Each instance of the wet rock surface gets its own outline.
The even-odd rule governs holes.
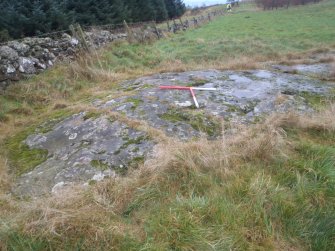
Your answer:
[[[31,148],[45,149],[48,150],[49,155],[47,160],[32,171],[21,176],[18,180],[14,192],[22,196],[37,196],[56,191],[65,186],[77,182],[87,183],[101,180],[105,177],[120,175],[126,172],[127,168],[135,165],[144,160],[152,148],[153,144],[144,132],[137,131],[118,121],[114,121],[107,117],[89,118],[89,114],[85,113],[82,113],[71,116],[53,127],[50,132],[32,135],[27,138],[25,143]]]
[[[332,71],[333,67],[331,64],[323,63],[319,63],[321,64],[311,64],[313,65],[306,64],[302,64],[290,66],[280,65],[273,65],[273,68],[280,71],[285,73],[300,74],[306,75],[311,77],[320,78],[327,78]]]
[[[202,136],[212,139],[218,138],[222,130],[222,121],[241,123],[251,123],[272,112],[286,112],[294,110],[300,113],[306,113],[314,111],[309,97],[334,97],[334,83],[322,81],[302,71],[298,74],[285,73],[277,68],[276,70],[226,71],[211,70],[161,74],[124,82],[120,84],[117,91],[114,90],[103,99],[96,99],[90,104],[100,111],[109,110],[120,114],[130,119],[144,121],[151,127],[164,131],[168,136],[183,140],[189,140]],[[153,153],[154,141],[147,136],[146,132],[133,129],[125,124],[110,118],[105,115],[83,112],[72,116],[57,124],[46,133],[36,133],[28,137],[25,142],[29,147],[47,150],[49,154],[48,160],[38,166],[34,170],[19,177],[14,192],[19,195],[37,196],[61,190],[65,186],[74,183],[88,184],[110,176],[121,175],[130,167],[135,166],[149,157]],[[162,90],[158,87],[166,85],[191,86],[217,88],[215,91],[196,91],[196,95],[201,109],[195,108],[190,92],[186,90]],[[316,72],[324,71],[328,65],[323,66],[315,66]]]
[[[180,73],[171,73],[142,78],[124,83],[119,90],[137,93],[133,95],[109,100],[106,104],[99,106],[105,108],[110,107],[111,110],[122,113],[129,117],[147,121],[151,126],[164,130],[168,135],[183,139],[187,139],[200,136],[202,131],[214,137],[219,135],[221,120],[225,120],[243,123],[252,122],[260,116],[272,112],[286,112],[290,110],[296,110],[300,112],[309,112],[313,110],[304,96],[308,95],[331,95],[332,85],[303,75],[282,73],[264,70],[246,71],[240,72],[208,70]],[[216,91],[195,91],[201,109],[195,109],[190,91],[185,90],[161,90],[157,87],[166,85],[193,86],[216,88]]]

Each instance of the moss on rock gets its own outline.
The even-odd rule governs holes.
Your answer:
[[[45,161],[46,161],[48,155],[48,151],[44,149],[30,149],[28,145],[24,141],[28,136],[34,132],[35,128],[33,127],[21,132],[10,138],[5,141],[5,148],[6,148],[10,166],[15,174],[18,175],[28,172],[32,170],[37,166]]]

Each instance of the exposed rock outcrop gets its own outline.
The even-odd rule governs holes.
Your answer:
[[[276,70],[228,71],[208,70],[177,73],[158,74],[124,82],[119,85],[120,96],[118,92],[92,101],[92,105],[96,108],[94,113],[84,112],[73,115],[65,119],[57,121],[55,125],[42,125],[23,142],[30,148],[48,152],[48,158],[33,170],[19,177],[13,191],[20,196],[38,196],[52,192],[56,193],[65,187],[75,183],[88,184],[101,180],[107,177],[125,173],[139,162],[147,161],[148,157],[155,154],[154,142],[159,142],[159,138],[149,137],[145,127],[136,129],[132,127],[132,120],[143,121],[150,127],[160,130],[170,137],[174,137],[180,140],[190,140],[202,136],[212,139],[219,138],[222,132],[222,121],[245,124],[255,122],[271,112],[285,113],[292,110],[299,113],[308,113],[313,112],[313,100],[333,95],[334,84],[311,77],[306,71],[296,74],[286,73]],[[196,91],[196,95],[201,109],[194,108],[192,97],[188,90],[162,90],[158,87],[165,85],[187,85],[216,88],[216,91]],[[99,112],[109,110],[127,117],[128,120],[120,121],[115,118]],[[328,64],[307,66],[315,72],[322,73],[328,69]],[[306,69],[300,65],[299,68]]]

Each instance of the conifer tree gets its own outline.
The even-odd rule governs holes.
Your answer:
[[[185,6],[181,0],[14,0],[0,0],[0,29],[3,39],[10,37],[17,38],[36,35],[53,31],[67,29],[70,24],[77,23],[84,25],[119,24],[124,20],[135,22],[156,20],[154,21],[163,21],[168,18],[175,18],[181,15],[185,12]]]

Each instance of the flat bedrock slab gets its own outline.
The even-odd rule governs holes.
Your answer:
[[[131,165],[133,160],[143,160],[153,147],[153,144],[144,132],[133,130],[126,125],[117,121],[112,121],[106,117],[93,118],[85,119],[85,113],[81,113],[72,116],[57,124],[50,132],[32,135],[26,139],[26,144],[31,148],[48,149],[49,157],[45,162],[38,166],[32,171],[23,175],[18,179],[17,185],[14,189],[15,194],[34,196],[42,195],[50,192],[62,186],[75,182],[85,182],[101,180],[106,176],[114,176],[118,173],[122,173]]]
[[[150,126],[165,131],[167,135],[183,140],[188,140],[202,136],[212,139],[219,137],[222,130],[222,120],[244,123],[251,123],[260,116],[274,112],[286,112],[293,110],[303,113],[312,112],[312,108],[306,99],[306,95],[334,96],[334,83],[319,80],[306,74],[292,74],[279,71],[260,70],[244,71],[229,71],[207,70],[178,73],[169,73],[150,76],[124,82],[120,84],[117,94],[122,94],[122,97],[114,98],[107,93],[105,99],[95,99],[91,104],[99,109],[108,109],[134,119],[146,121]],[[47,150],[49,155],[47,160],[38,166],[34,170],[19,177],[13,191],[16,195],[25,196],[39,196],[52,192],[56,193],[66,186],[75,183],[88,184],[112,176],[125,173],[127,169],[137,162],[146,160],[153,152],[154,143],[148,137],[145,132],[135,130],[123,123],[113,120],[106,116],[82,112],[71,116],[53,126],[48,132],[31,134],[24,142],[30,147]],[[200,105],[200,109],[195,108],[189,91],[171,90],[162,90],[158,88],[163,85],[170,85],[214,87],[217,91],[196,91],[196,95]],[[316,70],[325,70],[320,66],[310,66],[309,71]]]
[[[284,112],[295,110],[302,113],[314,111],[305,98],[305,94],[330,96],[334,87],[333,83],[322,81],[308,76],[264,70],[240,71],[226,71],[209,70],[205,71],[196,71],[180,73],[171,73],[161,74],[124,82],[119,90],[137,93],[128,96],[112,99],[103,104],[97,103],[97,107],[109,108],[114,111],[127,115],[128,117],[147,121],[151,126],[164,130],[168,135],[183,139],[188,139],[201,135],[200,131],[192,121],[194,117],[199,118],[199,114],[206,118],[200,123],[206,123],[206,119],[211,118],[218,121],[222,119],[236,122],[249,123],[259,116],[273,112]],[[192,98],[188,90],[160,90],[159,87],[164,85],[195,86],[217,88],[217,91],[196,91],[196,95],[201,109],[195,109]]]

